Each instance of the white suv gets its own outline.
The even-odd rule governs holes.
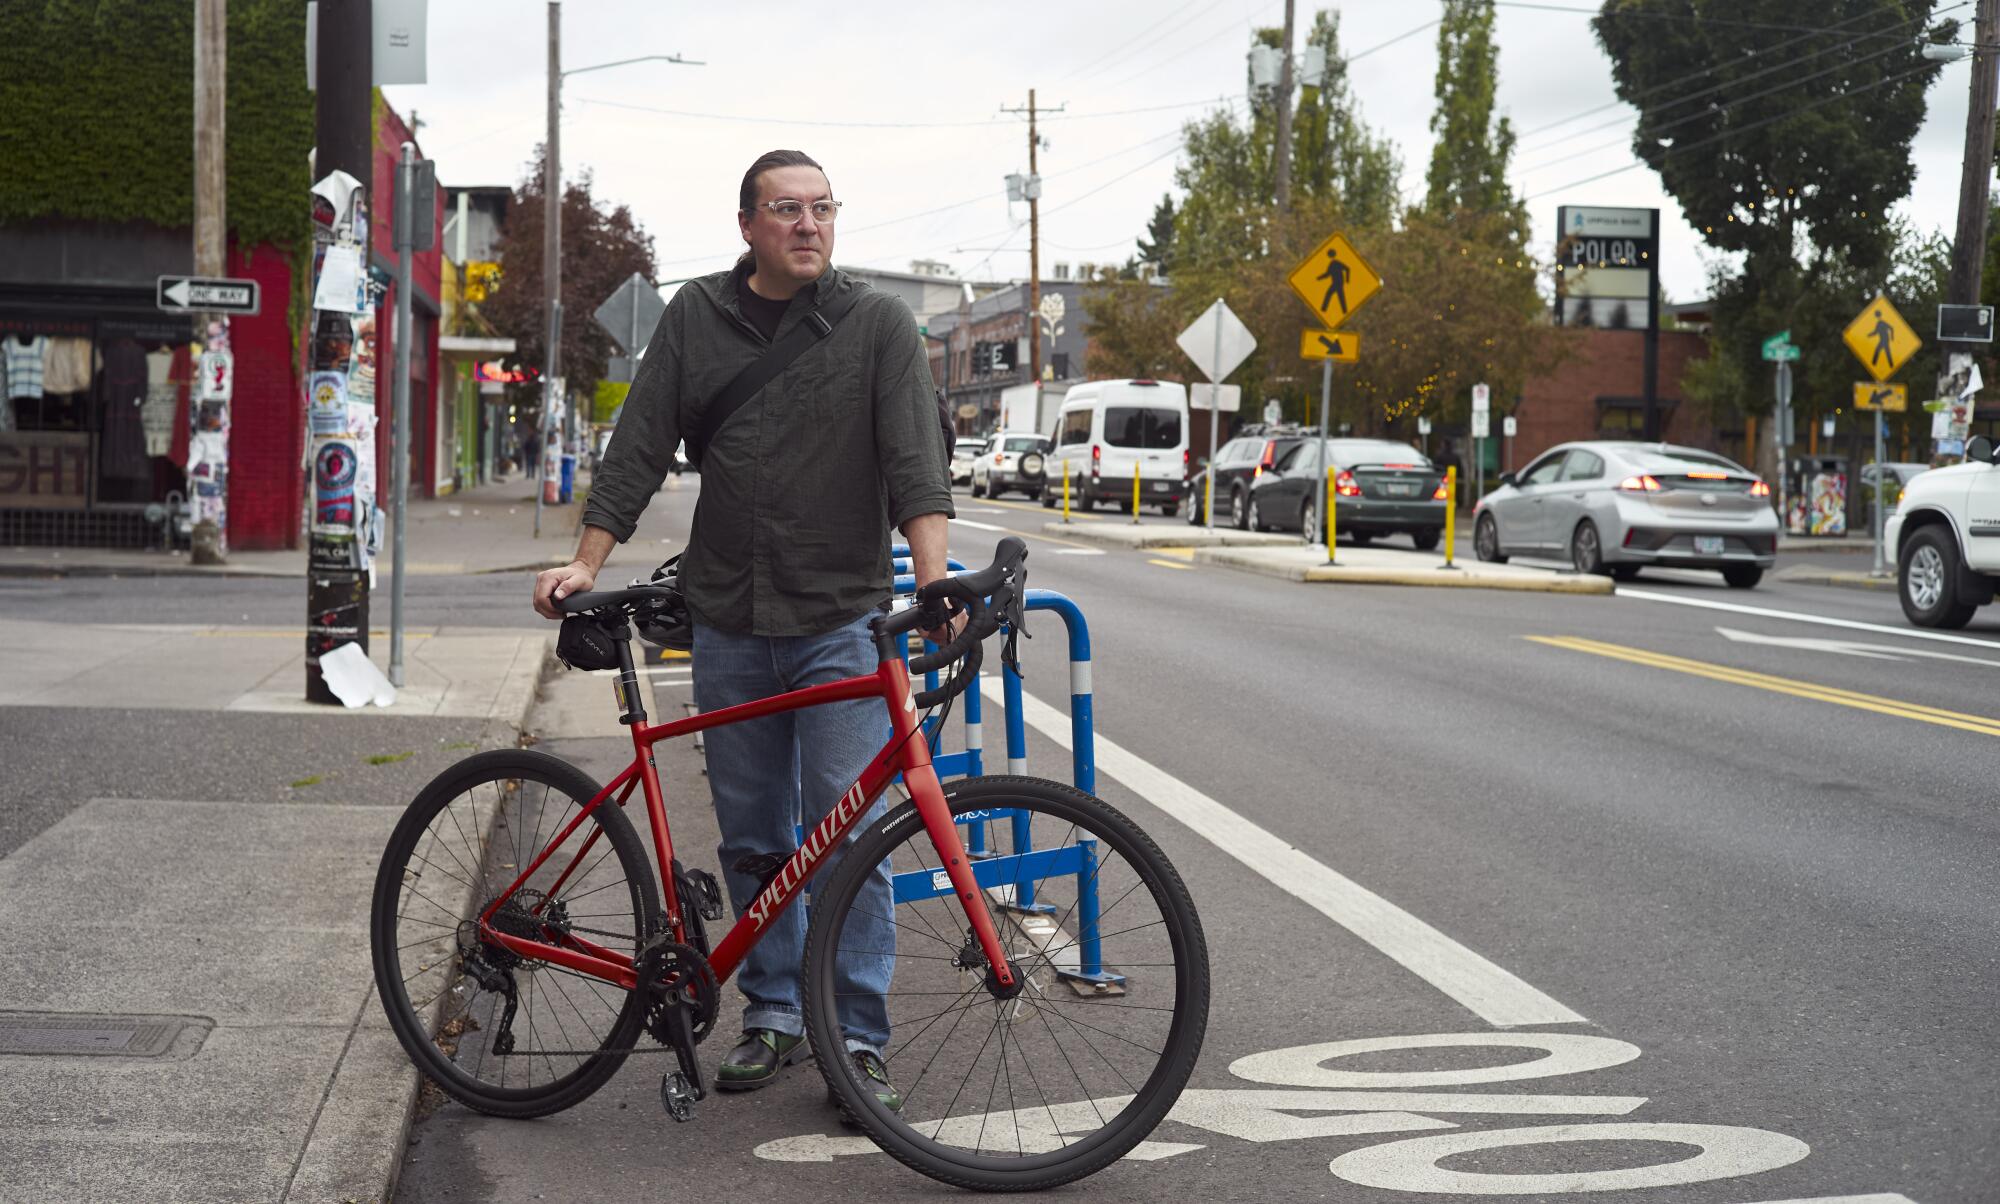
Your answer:
[[[973,497],[996,497],[1004,490],[1017,490],[1032,499],[1042,496],[1048,440],[1034,433],[1002,432],[995,435],[991,444],[974,459],[971,470],[970,490]]]
[[[1885,530],[1886,545],[1895,552],[1898,569],[1898,590],[1903,610],[1913,624],[1925,627],[1959,628],[1967,624],[1978,607],[1992,601],[2000,581],[2000,451],[1984,436],[1969,440],[1965,463],[1922,473],[1909,481]]]

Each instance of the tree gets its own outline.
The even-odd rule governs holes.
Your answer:
[[[1137,253],[1131,265],[1150,264],[1158,275],[1165,276],[1171,274],[1173,258],[1174,225],[1176,213],[1172,195],[1163,195],[1147,227],[1147,235],[1137,240]]]
[[[604,374],[615,345],[591,317],[595,310],[634,272],[650,280],[655,272],[653,242],[625,206],[607,207],[592,197],[592,177],[588,170],[566,184],[562,202],[562,344],[564,376],[571,386],[588,396]],[[515,193],[507,228],[499,249],[499,277],[480,312],[502,335],[514,338],[517,346],[508,366],[540,370],[546,361],[546,304],[543,268],[544,157],[539,147]],[[518,401],[534,409],[536,391],[520,390]]]
[[[1305,44],[1321,48],[1326,72],[1319,86],[1303,88],[1294,124],[1293,178],[1295,191],[1308,196],[1334,199],[1351,222],[1367,226],[1386,226],[1401,205],[1398,184],[1402,163],[1392,140],[1371,130],[1361,119],[1349,85],[1347,64],[1340,51],[1338,11],[1318,11]]]
[[[1434,110],[1429,127],[1435,137],[1427,176],[1426,208],[1433,214],[1466,213],[1483,216],[1498,215],[1524,240],[1527,227],[1525,212],[1506,179],[1516,137],[1508,117],[1493,118],[1497,77],[1497,51],[1493,41],[1494,8],[1491,0],[1445,0],[1439,28]]]
[[[1196,371],[1176,345],[1176,335],[1188,323],[1172,290],[1164,284],[1106,275],[1093,282],[1084,292],[1086,349],[1085,370],[1090,377],[1101,379],[1139,378],[1194,379]]]

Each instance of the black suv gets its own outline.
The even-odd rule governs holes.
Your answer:
[[[1185,507],[1186,520],[1192,525],[1204,525],[1208,472],[1215,473],[1214,503],[1219,522],[1241,529],[1248,528],[1248,502],[1252,486],[1292,448],[1314,436],[1298,427],[1251,424],[1222,446],[1207,468],[1196,473],[1189,483]]]

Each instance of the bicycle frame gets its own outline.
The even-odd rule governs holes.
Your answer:
[[[881,660],[875,673],[808,687],[667,723],[646,723],[628,638],[618,641],[621,662],[617,684],[634,744],[634,761],[602,788],[480,915],[480,936],[522,957],[547,961],[632,991],[638,984],[633,958],[571,933],[560,946],[511,935],[491,926],[492,913],[527,882],[614,791],[622,808],[636,786],[642,786],[655,847],[668,927],[674,941],[686,942],[686,927],[672,872],[672,844],[652,746],[660,741],[749,720],[825,704],[875,697],[884,700],[892,721],[892,737],[709,954],[718,983],[727,980],[773,920],[794,900],[822,863],[823,855],[847,837],[900,772],[998,986],[1011,987],[1015,981],[992,917],[980,900],[981,894],[919,725],[907,666],[896,656]],[[602,829],[593,829],[547,892],[553,898],[595,844]]]

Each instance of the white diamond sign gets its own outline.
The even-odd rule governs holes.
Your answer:
[[[1177,337],[1177,344],[1211,382],[1220,382],[1236,369],[1256,348],[1256,339],[1222,299],[1218,298],[1208,309]]]

